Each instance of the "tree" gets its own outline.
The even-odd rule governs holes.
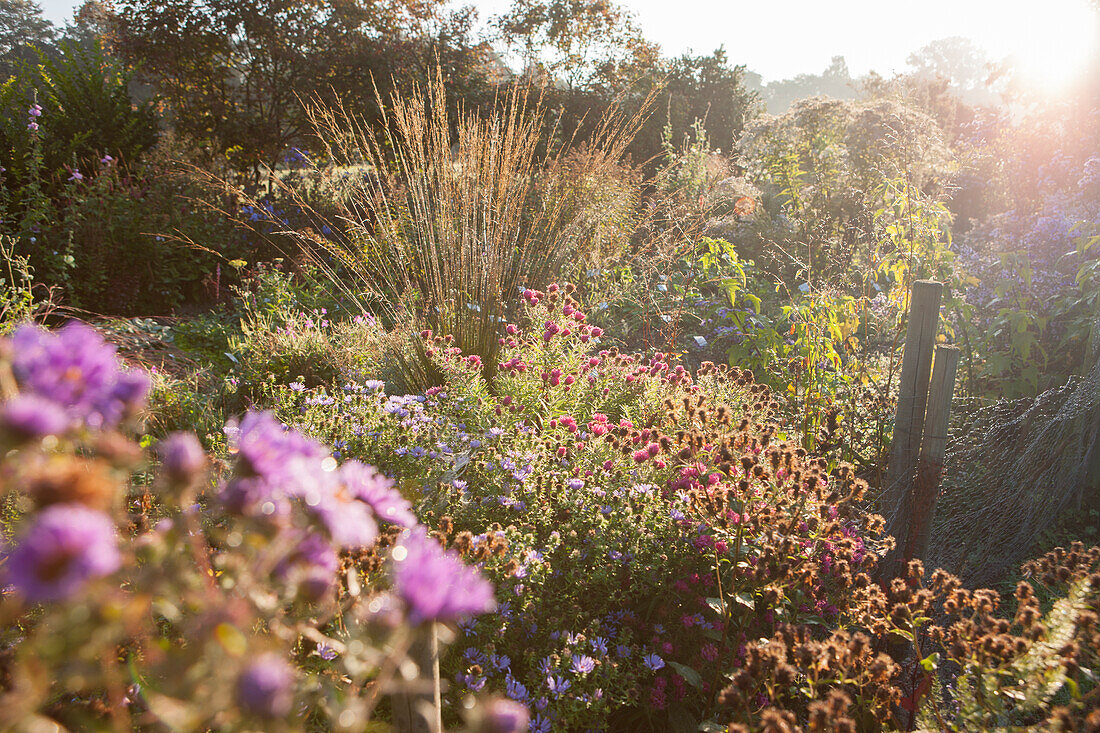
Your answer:
[[[759,96],[745,88],[745,66],[731,66],[724,48],[720,48],[708,56],[692,56],[686,54],[669,62],[667,78],[661,109],[665,110],[667,123],[675,133],[686,134],[696,120],[702,120],[709,140],[723,151],[730,151],[747,122],[760,112]]]
[[[15,73],[21,64],[37,62],[37,50],[48,51],[53,48],[57,34],[53,25],[43,17],[40,5],[32,0],[0,0],[0,81],[7,79]]]
[[[801,74],[793,78],[769,83],[765,89],[768,111],[774,114],[783,114],[795,101],[815,96],[827,96],[834,99],[852,99],[856,97],[855,81],[851,76],[843,55],[832,58],[829,66],[819,75]]]
[[[103,0],[85,0],[75,11],[73,18],[66,25],[63,31],[63,37],[87,48],[98,42],[105,51],[109,51],[114,45],[113,39],[114,13],[112,6]]]
[[[657,64],[659,47],[642,36],[629,12],[609,0],[515,0],[508,12],[492,19],[501,39],[513,54],[517,54],[529,73],[540,71],[548,74],[571,91],[607,91],[621,88],[634,77]]]
[[[987,85],[992,69],[991,63],[982,50],[965,37],[952,37],[934,41],[909,56],[906,63],[913,69],[913,75],[921,79],[944,79],[968,104],[988,104],[996,102],[996,97]]]
[[[129,94],[130,74],[107,56],[98,41],[87,47],[70,40],[62,40],[55,58],[41,56],[38,64],[24,66],[21,73],[0,86],[0,108],[4,113],[0,125],[0,164],[5,170],[5,185],[12,191],[27,183],[28,148],[31,136],[28,130],[28,108],[35,99],[40,106],[41,116],[35,118],[41,127],[35,134],[42,156],[41,166],[53,187],[60,186],[69,175],[68,168],[89,170],[105,155],[133,164],[157,142],[158,126],[154,105],[150,102],[134,104]]]
[[[256,183],[264,166],[273,166],[288,147],[302,144],[311,131],[301,102],[315,98],[337,96],[351,101],[374,98],[371,87],[376,80],[384,88],[392,75],[423,72],[438,58],[450,78],[465,80],[475,53],[467,45],[474,17],[469,10],[448,12],[442,0],[123,0],[114,26],[118,50],[164,98],[176,131],[229,158],[231,165]]]

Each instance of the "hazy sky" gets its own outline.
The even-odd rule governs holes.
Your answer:
[[[668,55],[690,50],[705,54],[724,44],[733,63],[743,63],[769,80],[822,71],[834,55],[844,55],[854,76],[874,70],[884,74],[904,69],[907,55],[933,40],[953,36],[968,36],[994,60],[1020,53],[1039,69],[1054,67],[1079,67],[1085,63],[1100,63],[1100,55],[1088,53],[1100,46],[1100,15],[1087,0],[928,0],[906,3],[871,0],[628,0],[619,3],[632,11],[646,36],[660,43]],[[41,0],[46,16],[57,22],[67,19],[77,3],[72,0]],[[484,17],[503,11],[511,0],[471,0]]]

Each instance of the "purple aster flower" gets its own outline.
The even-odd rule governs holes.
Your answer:
[[[482,730],[486,733],[525,733],[528,729],[530,719],[527,707],[521,703],[510,699],[495,698],[485,705]]]
[[[540,714],[537,714],[535,718],[530,722],[528,730],[532,733],[549,733],[552,729],[551,721],[547,718]]]
[[[493,610],[495,606],[492,586],[473,569],[465,565],[456,553],[443,550],[435,540],[428,536],[423,527],[415,527],[393,553],[393,573],[396,590],[408,606],[410,623],[417,624],[431,620],[446,622],[455,621],[468,616]]]
[[[74,596],[88,581],[114,573],[121,564],[114,524],[106,514],[78,504],[55,504],[41,511],[13,551],[6,555],[5,578],[31,602],[61,600]]]
[[[265,478],[256,476],[235,478],[223,485],[218,495],[219,501],[229,512],[240,515],[273,517],[284,517],[290,512],[290,506],[286,492],[277,484]]]
[[[72,169],[72,173],[68,179],[71,182],[75,181],[77,182],[81,181],[85,178],[78,169]]]
[[[334,548],[322,537],[315,533],[308,533],[301,537],[294,545],[290,553],[283,558],[274,570],[274,576],[282,582],[297,586],[298,594],[308,601],[318,601],[330,595],[335,588],[339,566],[339,558]]]
[[[549,675],[546,680],[549,691],[558,699],[571,687],[571,681],[560,675]]]
[[[643,657],[643,663],[646,668],[652,671],[656,671],[664,667],[665,664],[662,658],[655,654],[650,654]]]
[[[295,671],[282,657],[273,653],[265,653],[256,658],[241,673],[237,682],[237,696],[240,706],[249,713],[264,718],[281,718],[289,714],[293,705]]]
[[[161,458],[163,470],[170,480],[177,483],[188,483],[197,477],[206,466],[207,458],[202,446],[197,437],[192,432],[174,432],[165,438],[158,446],[158,451]]]
[[[379,473],[372,467],[357,461],[348,461],[339,470],[340,477],[351,494],[372,508],[376,517],[380,520],[408,528],[414,527],[417,521],[411,510],[411,504],[394,488],[392,480]]]
[[[377,537],[378,529],[373,512],[368,504],[359,500],[341,481],[334,471],[326,471],[322,468],[309,476],[303,475],[289,482],[287,493],[301,500],[304,504],[307,512],[317,517],[337,545],[343,548],[352,549],[370,547]]]
[[[142,371],[121,371],[113,346],[106,343],[92,328],[73,320],[55,332],[49,332],[32,325],[25,325],[16,330],[11,341],[14,357],[12,363],[13,372],[23,391],[54,402],[69,412],[70,416],[94,428],[108,428],[142,407],[149,388],[148,376]]]
[[[571,667],[573,672],[579,675],[583,675],[592,671],[595,667],[595,660],[589,656],[581,654],[572,656]]]
[[[319,657],[327,661],[330,661],[336,658],[338,654],[335,649],[326,643],[318,642],[316,650]]]
[[[528,691],[526,687],[509,673],[505,679],[506,693],[508,697],[522,702],[526,702],[528,698]]]
[[[296,469],[299,462],[319,462],[327,456],[327,450],[317,442],[289,429],[269,412],[248,412],[238,424],[231,423],[225,428],[232,447],[236,448],[238,455],[238,473],[243,476],[254,475],[277,480],[284,480]]]
[[[42,108],[39,104],[35,103],[28,110],[28,115],[31,117],[40,117],[42,113]]]
[[[20,394],[0,406],[0,425],[7,433],[20,440],[32,439],[64,433],[71,424],[71,420],[64,410],[54,402],[33,394]]]

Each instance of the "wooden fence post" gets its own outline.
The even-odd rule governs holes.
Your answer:
[[[938,317],[943,285],[937,282],[920,280],[913,283],[909,318],[903,356],[895,423],[888,466],[880,502],[882,513],[889,519],[888,532],[897,538],[896,528],[906,496],[910,493],[922,437],[935,338],[938,327]]]
[[[409,690],[393,693],[391,697],[394,729],[400,733],[442,733],[441,706],[441,684],[439,662],[439,638],[436,626],[434,624],[425,631],[427,638],[416,641],[410,649],[409,654],[418,668],[418,682],[430,671],[432,681],[431,695],[415,690]]]
[[[935,349],[935,357],[929,391],[928,404],[913,490],[908,501],[904,505],[909,515],[903,549],[903,557],[905,561],[915,558],[923,558],[927,549],[944,466],[944,460],[952,399],[959,360],[961,352],[956,346],[938,345]],[[897,540],[902,545],[902,537]]]

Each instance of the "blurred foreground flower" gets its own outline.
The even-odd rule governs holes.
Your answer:
[[[6,579],[31,602],[67,599],[79,592],[88,581],[111,574],[120,567],[120,559],[115,528],[110,518],[102,513],[77,504],[61,504],[48,507],[39,513],[16,547],[7,557],[5,568]]]
[[[282,718],[289,714],[293,703],[295,671],[285,660],[275,653],[267,653],[259,656],[245,668],[238,679],[237,692],[239,703],[243,709],[257,716],[267,718]]]
[[[22,392],[50,402],[67,412],[71,418],[91,428],[109,429],[144,406],[150,384],[148,376],[140,370],[125,370],[121,368],[113,346],[106,343],[98,333],[84,324],[74,321],[52,333],[33,325],[25,325],[16,330],[12,338],[12,369]]]
[[[481,577],[474,568],[466,566],[456,554],[445,550],[420,526],[409,532],[403,542],[393,550],[393,573],[397,592],[409,607],[409,622],[415,625],[428,621],[451,622],[473,615],[494,610],[495,604],[493,586]]]

